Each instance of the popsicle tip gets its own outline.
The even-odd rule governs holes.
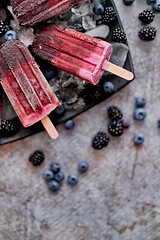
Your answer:
[[[129,81],[133,80],[134,76],[134,75],[131,71],[130,73],[130,77],[128,79]]]
[[[133,73],[129,71],[124,69],[123,72],[123,76],[122,77],[126,80],[130,81],[133,80],[134,76],[134,74]]]
[[[53,133],[51,137],[53,139],[57,139],[59,137],[59,133],[56,131],[58,130],[54,131],[54,135]]]
[[[130,81],[134,78],[134,74],[128,70],[125,69],[114,64],[109,62],[106,60],[103,65],[102,68],[102,69],[110,72],[120,77],[126,79],[124,80]]]
[[[51,138],[55,140],[56,139],[57,139],[59,135],[56,129],[51,121],[47,115],[45,118],[41,119],[41,121],[48,134]]]

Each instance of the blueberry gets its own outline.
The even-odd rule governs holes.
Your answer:
[[[57,191],[59,189],[60,185],[57,181],[53,180],[50,180],[48,183],[48,188],[52,191]]]
[[[60,171],[57,173],[56,172],[54,179],[59,182],[61,182],[64,178],[65,177],[64,172]]]
[[[158,11],[156,12],[160,12],[160,2],[157,2],[152,5],[153,10]]]
[[[78,170],[81,172],[86,172],[88,170],[89,166],[88,162],[86,161],[80,161],[78,164]]]
[[[140,120],[141,121],[145,119],[146,115],[146,110],[143,108],[136,108],[133,113],[133,117],[137,120]]]
[[[56,162],[52,162],[50,166],[50,169],[54,172],[52,173],[56,173],[60,171],[61,167],[61,165],[60,164]]]
[[[43,174],[44,179],[49,180],[53,179],[54,178],[54,174],[52,170],[48,168],[46,169],[44,169]]]
[[[6,32],[5,35],[5,39],[6,41],[17,40],[18,38],[17,33],[15,31],[11,30],[10,30]]]
[[[160,118],[158,121],[158,126],[160,129]]]
[[[144,107],[146,103],[146,99],[143,97],[136,97],[135,99],[135,103],[137,107]]]
[[[57,75],[57,68],[53,67],[51,68],[49,68],[45,70],[44,75],[47,80],[49,80],[56,77]]]
[[[122,119],[122,124],[124,128],[128,128],[130,125],[130,120],[128,119]]]
[[[72,119],[68,120],[64,123],[65,128],[68,130],[72,129],[75,125],[75,121]]]
[[[103,85],[103,89],[105,93],[111,94],[112,93],[114,89],[114,85],[110,82],[106,81]]]
[[[144,135],[142,133],[138,133],[134,135],[134,143],[139,145],[143,143],[144,141]]]
[[[125,0],[123,1],[125,5],[130,5],[135,1],[133,0]]]
[[[69,184],[70,184],[74,185],[78,183],[79,179],[78,175],[75,173],[70,173],[68,176],[67,180]]]
[[[156,0],[147,0],[148,5],[149,4],[156,3]]]
[[[97,15],[102,15],[104,11],[104,7],[100,4],[98,3],[94,5],[93,10],[94,14]]]

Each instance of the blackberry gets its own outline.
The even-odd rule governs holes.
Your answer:
[[[109,133],[113,136],[121,136],[123,133],[123,125],[121,120],[119,121],[113,120],[112,119],[108,125],[108,129]]]
[[[139,21],[140,19],[144,24],[148,24],[152,22],[154,20],[155,16],[155,15],[152,10],[144,10],[144,11],[140,13],[138,19],[139,17]]]
[[[0,20],[0,37],[4,35],[8,30],[7,26],[6,26],[2,20]]]
[[[11,136],[17,133],[19,129],[19,125],[17,124],[15,120],[1,120],[0,129],[0,134],[2,137],[6,137]]]
[[[112,35],[112,41],[121,43],[125,43],[127,39],[126,36],[125,32],[120,28],[117,28],[113,30]]]
[[[138,35],[142,40],[151,41],[149,40],[154,40],[155,36],[156,38],[156,34],[157,30],[153,27],[148,27],[150,26],[146,27],[145,27],[140,30]]]
[[[104,11],[102,15],[102,23],[103,23],[110,26],[116,22],[117,17],[116,13],[112,7],[105,7]]]
[[[94,137],[92,141],[92,147],[95,149],[101,149],[106,146],[108,145],[109,140],[109,136],[104,132],[98,132]]]
[[[103,89],[99,84],[95,85],[93,85],[89,83],[87,83],[84,90],[83,89],[82,96],[87,104],[96,103],[100,102],[103,98],[104,97],[104,93]]]
[[[43,152],[39,150],[37,150],[32,154],[30,155],[29,159],[30,163],[31,161],[33,165],[36,166],[40,165],[44,160],[45,156]]]
[[[111,106],[107,108],[109,118],[112,120],[114,120],[119,121],[117,120],[122,119],[123,115],[120,109],[121,108],[119,108],[116,106]]]

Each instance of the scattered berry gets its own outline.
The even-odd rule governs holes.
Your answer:
[[[97,15],[102,15],[104,12],[104,7],[102,6],[103,5],[98,3],[94,5],[93,10],[94,14]]]
[[[51,180],[48,182],[48,186],[49,190],[54,191],[56,191],[60,188],[60,184],[55,180]]]
[[[17,133],[19,129],[19,125],[15,122],[17,121],[11,120],[1,120],[0,129],[0,134],[2,137],[6,137],[11,136]]]
[[[102,86],[98,84],[96,85],[91,84],[87,83],[84,90],[83,91],[83,98],[84,98],[86,103],[89,104],[97,103],[98,102],[102,99],[103,99],[104,93]]]
[[[135,1],[133,0],[123,0],[124,4],[126,5],[130,5]]]
[[[143,97],[136,97],[135,99],[135,103],[137,107],[144,107],[146,103],[146,99]]]
[[[17,40],[18,38],[17,33],[15,31],[11,30],[10,30],[6,32],[5,35],[5,39],[6,41]]]
[[[0,37],[4,35],[8,30],[7,26],[6,26],[2,20],[0,20]]]
[[[103,84],[103,89],[105,93],[110,94],[113,92],[114,88],[114,86],[111,82],[107,81]]]
[[[44,169],[43,174],[44,179],[46,180],[50,180],[54,178],[54,174],[52,170],[48,168],[46,169]]]
[[[123,128],[128,128],[130,125],[130,120],[128,119],[122,119],[122,122]]]
[[[145,10],[139,14],[139,20],[141,20],[144,24],[148,24],[152,22],[154,20],[155,16],[155,15],[152,10]]]
[[[75,173],[70,173],[68,176],[67,180],[69,184],[70,184],[74,185],[78,183],[79,179],[78,175]]]
[[[40,165],[44,160],[45,156],[43,152],[39,150],[36,151],[32,154],[30,155],[29,159],[30,163],[31,161],[33,165],[36,166]]]
[[[78,170],[81,172],[86,172],[88,170],[89,166],[88,162],[86,161],[80,161],[78,164]]]
[[[109,140],[109,136],[104,132],[98,132],[94,137],[92,141],[92,147],[95,149],[101,149],[106,146],[108,145]]]
[[[139,31],[139,32],[138,36],[143,40],[149,41],[154,40],[155,36],[156,38],[156,34],[157,30],[153,27],[150,27],[148,26],[143,28]]]
[[[160,118],[158,121],[158,126],[160,129]]]
[[[136,108],[133,113],[133,117],[137,120],[140,120],[141,121],[145,119],[146,115],[146,110],[143,108]]]
[[[160,12],[160,2],[155,2],[152,6],[153,10],[159,12]]]
[[[64,172],[60,171],[59,172],[55,174],[54,179],[59,182],[63,181],[63,180],[65,177]]]
[[[64,125],[67,130],[71,130],[75,125],[75,121],[72,119],[68,120],[64,123]]]
[[[121,136],[123,133],[123,127],[121,119],[120,121],[112,120],[108,125],[108,129],[109,133],[113,136]]]
[[[50,80],[56,77],[57,75],[57,68],[53,67],[46,69],[44,73],[45,78],[48,80]]]
[[[116,13],[112,7],[106,7],[104,10],[103,14],[102,15],[102,23],[103,23],[110,26],[111,25],[115,23],[117,18],[117,17]]]
[[[112,41],[121,43],[125,43],[127,39],[126,36],[125,32],[120,28],[116,28],[118,29],[114,29],[112,33]]]
[[[123,115],[120,109],[121,108],[119,108],[116,106],[111,106],[107,108],[109,118],[112,120],[117,120],[122,119]]]
[[[61,167],[61,165],[60,164],[56,162],[52,162],[50,166],[50,169],[54,172],[52,173],[56,173],[60,171]]]
[[[149,4],[156,3],[156,0],[147,0],[148,5]]]
[[[143,143],[144,141],[144,137],[142,133],[137,133],[139,134],[135,134],[134,137],[134,143],[139,145]]]

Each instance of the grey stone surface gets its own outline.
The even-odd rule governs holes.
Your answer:
[[[76,126],[72,131],[67,131],[62,124],[57,127],[61,137],[55,141],[51,140],[45,132],[0,147],[0,240],[97,240],[160,240],[160,162],[159,158],[160,152],[160,131],[157,127],[157,120],[160,116],[159,112],[160,92],[159,76],[160,72],[159,50],[160,34],[158,30],[156,39],[152,42],[143,42],[138,38],[137,33],[142,26],[137,17],[140,11],[150,7],[145,0],[141,1],[136,0],[131,7],[124,6],[120,0],[115,0],[127,35],[135,69],[136,77],[133,82],[112,97],[75,118]],[[106,113],[106,108],[112,104],[120,106],[125,116],[131,120],[131,127],[119,138],[112,138],[107,147],[99,151],[94,150],[91,146],[91,139],[98,130],[106,130],[106,122],[109,120]],[[60,162],[66,175],[71,172],[76,172],[78,160],[86,159],[90,164],[90,169],[87,174],[80,175],[80,180],[77,186],[71,187],[64,181],[60,191],[56,194],[49,191],[42,177],[42,170],[53,161]],[[147,117],[144,122],[136,122],[132,117],[135,96],[145,96],[147,100],[146,108],[147,112]],[[28,161],[29,156],[35,149],[42,149],[46,157],[45,162],[39,167],[35,168]],[[143,146],[136,148],[133,143],[133,134],[140,131],[146,136]],[[155,20],[151,25],[159,30],[160,22],[160,15],[157,14]]]

